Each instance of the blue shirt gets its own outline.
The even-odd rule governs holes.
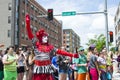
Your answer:
[[[52,63],[56,69],[57,68],[58,68],[57,60],[57,56],[54,56],[52,59]]]

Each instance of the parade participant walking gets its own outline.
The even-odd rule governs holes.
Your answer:
[[[8,49],[8,53],[3,56],[4,72],[4,80],[16,80],[17,76],[17,71],[16,58],[17,60],[15,53],[14,54],[14,49],[11,45]]]
[[[33,44],[35,57],[34,61],[33,74],[33,80],[53,80],[53,78],[52,74],[54,71],[54,70],[51,64],[50,56],[54,54],[53,53],[57,52],[56,53],[58,54],[72,57],[78,57],[78,56],[77,54],[73,54],[57,49],[53,47],[55,46],[50,45],[48,42],[48,35],[43,29],[39,30],[36,34],[37,39],[34,37],[30,28],[30,16],[28,15],[26,15],[26,31],[27,29],[29,39],[31,39]],[[37,40],[38,38],[38,42]]]
[[[76,63],[78,74],[77,80],[81,80],[79,79],[83,80],[86,80],[87,66],[87,59],[84,53],[84,51],[83,47],[80,47],[78,50],[79,56],[80,57],[76,59]]]

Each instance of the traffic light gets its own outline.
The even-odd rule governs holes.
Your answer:
[[[47,16],[49,21],[52,20],[53,20],[53,9],[48,9],[48,15]]]
[[[110,38],[110,42],[113,42],[113,32],[111,31],[109,32]]]

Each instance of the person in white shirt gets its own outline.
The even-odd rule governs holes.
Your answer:
[[[100,72],[100,79],[103,80],[107,80],[106,71],[106,63],[107,65],[106,60],[104,57],[104,53],[102,51],[101,53],[100,51],[99,56],[97,59]]]

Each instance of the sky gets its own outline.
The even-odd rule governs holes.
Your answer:
[[[54,16],[57,20],[61,20],[63,24],[63,29],[73,29],[73,31],[79,35],[81,40],[81,46],[82,46],[86,47],[86,43],[87,43],[89,39],[94,38],[95,35],[105,34],[106,33],[105,28],[105,18],[104,14],[90,14],[88,15],[83,15],[67,16]],[[76,11],[76,13],[87,12],[100,12],[98,11],[103,12],[104,10],[104,1],[106,0],[36,0],[41,6],[47,10],[48,9],[52,8],[54,12],[53,13],[54,15],[61,14],[62,14],[62,12]],[[113,31],[113,34],[115,30],[114,25],[114,19],[120,0],[107,0],[108,19],[108,29],[109,31]],[[115,45],[115,42],[113,42],[113,45]]]

